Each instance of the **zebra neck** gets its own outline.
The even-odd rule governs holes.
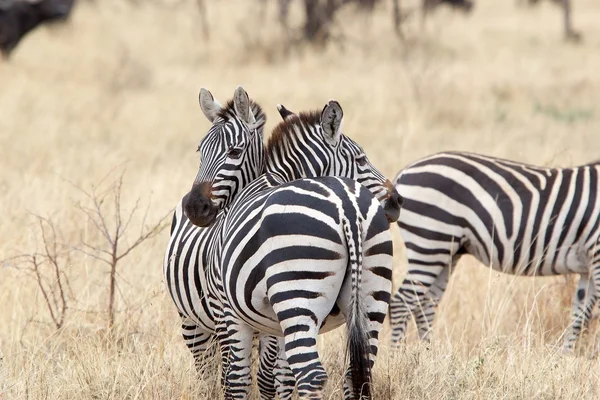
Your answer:
[[[279,184],[293,181],[299,179],[306,178],[305,174],[295,165],[291,163],[278,163],[276,164],[269,161],[266,168],[266,173],[274,180],[278,181]]]

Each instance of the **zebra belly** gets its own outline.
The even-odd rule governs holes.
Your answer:
[[[551,276],[574,273],[587,273],[589,266],[589,259],[587,250],[582,246],[573,245],[571,246],[564,246],[560,249],[546,252],[542,256],[530,258],[529,253],[525,252],[516,263],[510,256],[515,253],[509,252],[503,260],[499,260],[496,256],[491,263],[470,251],[467,251],[476,257],[482,263],[490,266],[496,271],[513,275],[534,276]],[[509,248],[508,251],[514,251]]]

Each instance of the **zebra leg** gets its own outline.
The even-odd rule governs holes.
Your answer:
[[[228,366],[225,379],[225,400],[242,399],[247,399],[248,397],[252,380],[251,375],[252,350],[253,346],[254,332],[252,328],[240,321],[235,320],[231,315],[228,315],[227,328],[228,344]]]
[[[571,323],[569,331],[565,337],[563,347],[563,351],[567,353],[573,352],[576,343],[580,336],[582,329],[585,328],[598,299],[598,291],[600,280],[600,269],[597,267],[592,269],[593,279],[590,279],[588,274],[582,274],[579,281],[577,291],[573,302],[572,311]],[[596,285],[593,284],[596,280]]]
[[[226,383],[226,376],[229,369],[229,339],[226,325],[221,315],[216,316],[216,328],[215,330],[221,358],[221,386],[224,390]]]
[[[275,398],[275,379],[274,375],[278,354],[278,342],[276,337],[264,334],[259,334],[259,368],[257,374],[257,382],[261,400],[269,400]]]
[[[322,364],[319,359],[317,348],[317,337],[319,329],[316,322],[318,319],[302,315],[285,319],[280,321],[282,329],[285,333],[284,340],[285,358],[294,374],[297,386],[298,394],[300,399],[321,399],[323,390],[328,378],[327,374]],[[313,313],[311,317],[315,317]]]
[[[279,400],[291,400],[296,383],[294,375],[287,361],[285,351],[285,342],[283,338],[278,338],[278,355],[276,365],[274,372],[276,383],[276,389]]]
[[[182,322],[182,334],[185,344],[191,352],[194,358],[195,369],[200,373],[203,371],[206,361],[213,357],[215,350],[214,346],[210,346],[214,343],[214,335],[202,329],[188,318],[184,318]]]
[[[441,266],[429,266],[429,265],[419,270],[415,269],[409,271],[402,284],[392,298],[389,310],[390,314],[390,321],[392,329],[392,343],[396,345],[404,338],[407,329],[408,319],[412,313],[417,311],[419,307],[427,308],[427,296],[430,288],[437,278],[447,267]]]
[[[454,271],[455,262],[454,265],[443,269],[430,288],[424,302],[413,310],[413,314],[417,327],[418,335],[421,340],[429,341],[432,328],[438,306],[444,294],[451,275]]]

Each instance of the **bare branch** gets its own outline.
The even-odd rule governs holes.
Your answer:
[[[146,229],[145,225],[149,207],[145,211],[139,236],[128,247],[123,245],[129,236],[129,232],[135,218],[139,214],[141,201],[139,197],[124,218],[123,202],[124,172],[105,190],[99,190],[98,186],[89,192],[78,188],[92,205],[90,206],[78,205],[77,208],[91,220],[94,228],[106,240],[101,244],[92,244],[83,238],[77,250],[108,265],[109,269],[108,303],[107,307],[109,328],[114,326],[116,306],[115,302],[117,292],[127,305],[127,301],[120,287],[117,283],[117,279],[122,279],[118,272],[119,262],[145,241],[157,235],[167,226],[165,222],[172,212],[172,210],[155,224]]]
[[[149,231],[142,235],[138,237],[134,243],[127,249],[121,254],[116,259],[119,260],[126,256],[133,250],[145,241],[154,237],[161,233],[165,228],[168,224],[168,220],[171,215],[170,211],[169,213],[161,218],[158,223],[151,227]]]

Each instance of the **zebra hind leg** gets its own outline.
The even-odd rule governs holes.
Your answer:
[[[292,398],[296,382],[294,375],[287,361],[285,351],[285,343],[284,338],[278,338],[278,355],[276,365],[274,372],[276,384],[276,390],[279,400],[291,400]]]
[[[314,318],[304,318],[289,318],[281,321],[282,330],[287,333],[284,337],[285,358],[294,374],[296,382],[298,393],[300,399],[321,399],[323,390],[328,378],[327,374],[319,358],[317,347],[317,342],[318,328]]]
[[[590,279],[589,274],[582,274],[580,278],[575,296],[573,302],[571,321],[570,328],[564,339],[563,350],[566,353],[572,353],[583,329],[585,328],[590,318],[598,299],[598,290],[600,290],[600,267],[592,268],[593,279]]]
[[[274,375],[278,354],[278,341],[276,337],[264,334],[259,334],[259,368],[257,374],[257,382],[261,400],[270,400],[275,398],[275,379]]]

